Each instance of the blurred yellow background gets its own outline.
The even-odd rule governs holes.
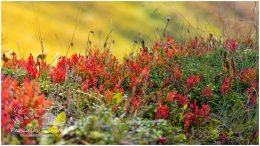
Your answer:
[[[61,55],[65,55],[75,28],[78,15],[79,17],[72,46],[69,51],[69,55],[76,52],[84,53],[87,42],[89,32],[94,30],[94,36],[90,35],[90,39],[94,48],[102,48],[109,31],[113,28],[113,31],[110,36],[108,42],[116,41],[111,46],[112,53],[121,59],[133,49],[134,40],[140,40],[141,36],[145,41],[147,46],[151,46],[152,42],[158,40],[166,23],[166,17],[170,16],[171,20],[167,30],[168,33],[178,40],[180,38],[180,34],[184,37],[193,37],[195,34],[203,36],[207,36],[210,31],[215,35],[221,35],[223,31],[223,27],[225,24],[225,32],[229,35],[235,35],[238,33],[245,33],[253,17],[253,10],[255,6],[255,2],[2,2],[2,53],[10,54],[13,51],[17,52],[18,56],[22,57],[26,57],[31,53],[35,55],[42,53],[39,38],[39,29],[43,39],[44,48],[47,55],[47,60],[51,62],[58,51]],[[256,6],[258,10],[258,1]]]

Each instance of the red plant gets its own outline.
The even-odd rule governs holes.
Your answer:
[[[250,84],[251,82],[252,81],[258,78],[256,77],[258,76],[255,69],[253,68],[248,69],[248,70],[244,68],[243,67],[241,74],[241,81],[245,84]]]
[[[160,50],[162,48],[162,44],[159,42],[155,42],[153,45],[152,49],[154,53],[156,50]]]
[[[19,122],[17,123],[21,125],[21,128],[25,128],[25,126],[33,120],[37,120],[40,127],[42,123],[42,121],[41,116],[45,113],[46,109],[50,106],[51,102],[49,100],[45,100],[45,95],[41,94],[39,84],[34,81],[28,81],[28,79],[25,79],[22,86],[21,87],[18,85],[18,81],[8,77],[9,78],[5,78],[2,82],[2,87],[1,91],[2,101],[1,103],[2,107],[2,117],[1,121],[2,123],[2,127],[6,132],[10,132],[10,128],[14,128],[15,124],[14,122]],[[34,117],[28,118],[29,114],[29,111],[33,111],[34,115]]]
[[[171,37],[167,37],[166,40],[166,44],[169,45],[173,46],[175,43],[173,38]]]
[[[163,85],[162,88],[165,88],[169,86],[169,79],[168,76],[165,80]]]
[[[133,97],[131,103],[132,107],[133,105],[133,110],[135,111],[139,108],[142,103],[142,100],[140,99],[135,98],[137,97]]]
[[[190,105],[190,109],[193,110],[193,118],[195,119],[199,114],[199,108],[197,104],[197,102],[195,99],[193,104],[192,102]]]
[[[189,91],[192,91],[194,87],[194,86],[198,85],[201,79],[201,77],[197,75],[194,75],[190,76],[190,77],[187,82],[187,86],[190,88]]]
[[[161,137],[160,139],[159,137],[159,142],[162,144],[166,143],[167,139],[166,137]]]
[[[188,97],[186,95],[182,96],[181,94],[177,94],[177,92],[170,92],[167,94],[166,101],[167,102],[177,101],[183,106],[185,106],[188,102]]]
[[[192,122],[193,122],[194,118],[192,117],[194,117],[192,112],[189,112],[185,113],[185,114],[184,118],[185,116],[184,121],[184,132],[187,133]]]
[[[53,67],[51,73],[50,71],[50,76],[52,77],[55,83],[57,83],[64,82],[66,78],[67,73],[68,61],[65,56],[64,56],[60,58],[58,64],[57,62],[57,67]]]
[[[38,76],[38,71],[37,66],[34,60],[34,58],[31,53],[30,55],[25,65],[25,66],[27,70],[29,75],[32,79],[36,79]]]
[[[167,119],[169,116],[169,110],[167,105],[162,106],[160,102],[159,104],[159,108],[157,110],[155,117],[157,119]]]
[[[25,68],[24,67],[25,62],[26,61],[17,59],[17,56],[15,52],[12,52],[11,55],[12,57],[10,58],[6,57],[6,56],[4,53],[2,59],[4,63],[3,66],[4,67],[10,68],[13,67],[15,69],[19,67]]]
[[[82,90],[86,92],[89,90],[90,86],[91,85],[90,80],[86,79],[82,86]]]
[[[166,102],[171,102],[175,100],[176,100],[176,98],[175,98],[177,94],[177,92],[169,92],[167,95]],[[179,99],[177,99],[177,100],[178,100]]]
[[[256,105],[258,100],[258,92],[259,86],[258,88],[259,84],[258,81],[254,81],[250,84],[252,85],[246,90],[247,95],[248,93],[248,98],[250,102],[250,105]]]
[[[204,105],[203,103],[202,108],[200,111],[200,114],[203,118],[205,121],[207,117],[210,113],[210,108],[208,104]]]
[[[75,66],[79,64],[79,61],[80,63],[83,58],[83,56],[77,54],[73,54],[71,57],[71,59],[69,61],[70,66]]]
[[[201,91],[202,96],[210,98],[213,96],[212,89],[208,86],[207,85],[205,89]]]
[[[178,81],[182,79],[181,74],[182,76],[182,70],[178,68],[180,67],[178,66],[177,65],[174,69],[174,72],[173,79],[178,80]]]
[[[179,101],[183,107],[184,106],[187,104],[188,100],[187,96],[185,95],[183,96],[179,96]]]
[[[238,47],[238,43],[237,39],[227,39],[224,44],[224,45],[230,52],[235,53],[237,51]]]
[[[151,85],[149,80],[150,76],[150,69],[148,65],[146,65],[142,68],[137,64],[132,62],[132,64],[131,62],[129,66],[128,70],[129,68],[129,73],[126,74],[129,74],[130,78],[130,82],[129,86],[133,94],[142,92],[142,88],[145,84],[146,88],[147,88]]]
[[[195,99],[194,102],[190,104],[190,109],[191,111],[185,113],[184,118],[184,129],[186,133],[187,133],[190,126],[193,121],[197,124],[199,125],[200,124],[207,121],[207,118],[210,113],[210,108],[208,104],[205,105],[203,104],[200,110],[198,104],[197,106],[197,102]]]
[[[231,86],[229,77],[226,77],[223,84],[222,84],[220,92],[226,94],[231,90]]]

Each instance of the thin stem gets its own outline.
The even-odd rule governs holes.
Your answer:
[[[79,21],[80,16],[82,9],[82,7],[80,7],[79,14],[78,14],[76,23],[73,33],[71,40],[69,44],[69,47],[67,48],[66,57],[67,57],[69,49],[70,49],[71,45],[73,42],[75,34]]]
[[[107,43],[108,39],[111,34],[113,31],[113,29],[111,29],[105,41],[103,46],[105,50]]]

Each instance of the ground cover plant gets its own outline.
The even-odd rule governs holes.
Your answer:
[[[43,145],[98,144],[143,145],[158,144],[169,145],[208,144],[230,144],[255,145],[259,144],[259,51],[258,2],[101,2],[3,2],[2,12],[1,87],[1,144],[32,144]]]
[[[147,47],[144,40],[140,41],[141,48],[127,56],[121,62],[111,53],[109,47],[98,49],[87,47],[84,54],[74,54],[70,56],[60,56],[56,64],[46,62],[46,56],[44,52],[37,56],[30,55],[27,59],[19,59],[16,52],[12,52],[10,57],[2,56],[3,65],[1,69],[1,105],[2,117],[1,122],[2,144],[258,144],[259,104],[259,83],[258,40],[249,38],[224,38],[218,41],[211,33],[208,38],[196,36],[186,41],[177,41],[172,37],[164,35],[153,46]]]

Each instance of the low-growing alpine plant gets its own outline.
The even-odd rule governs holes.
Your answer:
[[[14,51],[9,58],[5,58],[3,63],[1,76],[2,116],[1,122],[2,144],[258,144],[258,101],[259,97],[258,60],[258,52],[251,43],[250,53],[244,55],[244,42],[236,38],[229,38],[224,41],[213,44],[206,41],[198,36],[185,42],[179,42],[168,36],[162,42],[156,42],[150,47],[143,46],[138,53],[129,55],[123,60],[119,60],[107,49],[102,50],[88,48],[86,55],[74,54],[70,57],[61,56],[55,65],[47,63],[44,54],[37,58],[30,54],[27,60],[19,59]]]

